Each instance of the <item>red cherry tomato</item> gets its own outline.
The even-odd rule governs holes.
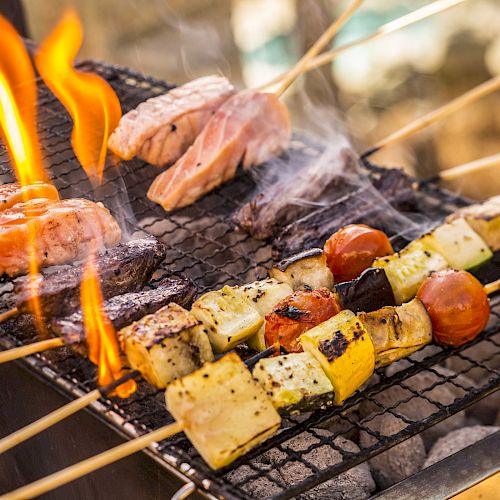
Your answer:
[[[422,301],[428,312],[432,322],[434,339],[438,343],[449,346],[459,346],[472,340],[483,330],[488,321],[490,312],[489,301],[482,285],[476,278],[466,271],[446,270],[433,273],[420,287],[416,296]]]
[[[340,312],[340,308],[332,293],[327,288],[320,288],[312,291],[297,291],[284,299],[277,304],[272,313],[266,316],[265,337],[266,345],[269,346],[277,342],[284,347],[290,352],[301,352],[302,348],[297,339],[301,334],[335,315]]]
[[[366,269],[371,266],[375,258],[385,256],[394,253],[392,246],[388,238],[383,232],[362,224],[352,224],[342,228],[331,236],[326,242],[324,248],[327,264],[334,276],[336,282],[347,281],[356,278]]]

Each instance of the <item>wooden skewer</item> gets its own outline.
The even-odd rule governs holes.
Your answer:
[[[439,108],[428,113],[422,117],[408,124],[379,141],[360,157],[365,158],[373,154],[388,145],[392,145],[405,139],[417,132],[463,108],[479,99],[492,93],[500,88],[500,75],[481,84]]]
[[[500,290],[500,279],[498,279],[484,286],[484,289],[487,295],[490,295]]]
[[[60,338],[52,338],[40,341],[27,345],[15,348],[0,352],[0,364],[24,357],[32,354],[41,352],[50,349],[59,347],[64,345],[64,341]]]
[[[305,68],[309,61],[315,57],[334,37],[340,29],[361,5],[364,0],[353,0],[346,10],[342,13],[340,17],[335,20],[329,27],[311,47],[295,66],[286,74],[275,93],[277,97],[280,97],[297,78],[303,73]]]
[[[302,69],[302,74],[332,62],[341,54],[350,49],[382,37],[446,10],[467,0],[437,0],[423,7],[383,25],[374,32],[366,36],[326,52],[309,60]],[[287,77],[288,72],[259,87],[259,91],[271,88],[280,83]]]
[[[5,312],[0,314],[0,323],[1,323],[19,314],[19,311],[17,307],[15,307]]]

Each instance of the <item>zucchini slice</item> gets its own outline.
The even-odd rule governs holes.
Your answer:
[[[384,269],[393,291],[395,300],[398,305],[408,301],[415,297],[419,287],[431,272],[443,270],[449,267],[447,262],[443,256],[429,248],[418,240],[411,243],[400,252],[389,256],[379,258],[374,261],[373,267]]]
[[[300,341],[305,352],[312,354],[320,363],[332,384],[335,395],[334,400],[334,405],[341,405],[345,399],[355,392],[373,373],[375,365],[375,357],[373,344],[365,327],[352,311],[345,310],[301,335]]]
[[[269,272],[270,277],[274,278],[291,286],[294,291],[304,289],[328,288],[331,289],[334,283],[334,277],[327,265],[325,257],[322,250],[318,248],[314,248],[300,253],[290,257],[282,261],[272,268]]]
[[[452,268],[462,270],[470,269],[479,266],[491,258],[493,254],[485,242],[462,217],[449,222],[441,225],[420,239],[424,244],[440,254],[444,257]]]
[[[260,383],[281,415],[288,415],[325,407],[333,403],[333,388],[331,382],[325,374],[320,364],[311,354],[303,352],[263,359],[256,364],[253,375]]]
[[[240,289],[226,286],[220,290],[208,292],[195,301],[190,312],[204,325],[214,351],[218,353],[224,352],[234,347],[259,331],[264,321],[256,308]]]
[[[124,352],[132,369],[138,369],[146,380],[158,388],[164,388],[175,379],[191,372],[213,359],[213,353],[206,333],[194,316],[177,304],[172,303],[158,310],[155,314],[147,315],[140,320],[120,330],[118,336]]]
[[[182,423],[184,432],[210,467],[216,469],[227,465],[276,432],[280,425],[281,419],[264,390],[254,378],[236,353],[230,353],[213,363],[207,363],[200,369],[172,383],[166,390],[166,404],[168,410],[178,422]]]
[[[265,341],[265,316],[269,314],[273,311],[275,305],[283,299],[293,293],[292,287],[273,278],[269,278],[238,287],[244,295],[255,307],[264,321],[258,332],[246,340],[247,344],[253,349],[260,352],[266,348]]]

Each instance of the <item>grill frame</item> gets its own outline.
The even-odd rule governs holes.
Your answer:
[[[473,360],[466,352],[483,343],[491,343],[495,356],[500,355],[500,306],[496,300],[491,326],[469,345],[454,349],[437,348],[436,352],[417,360],[420,355],[410,357],[410,366],[391,376],[386,376],[379,370],[380,381],[348,399],[343,407],[314,412],[306,420],[295,423],[267,441],[222,471],[212,472],[187,444],[185,438],[177,437],[147,449],[146,453],[179,478],[194,482],[200,490],[211,496],[229,498],[251,498],[237,483],[228,481],[228,474],[271,449],[287,450],[286,440],[312,430],[318,424],[336,417],[347,419],[354,429],[366,426],[345,416],[346,411],[357,406],[362,400],[371,399],[396,385],[403,385],[415,375],[430,372],[440,380],[435,386],[451,384],[465,391],[465,395],[452,403],[435,405],[439,410],[425,419],[412,423],[396,434],[379,440],[375,445],[356,454],[349,453],[316,434],[320,446],[328,445],[347,456],[345,460],[315,473],[301,482],[288,486],[274,498],[288,498],[308,490],[326,480],[355,466],[413,436],[477,402],[500,388],[500,372],[488,366],[488,360]],[[226,217],[239,206],[238,198],[252,189],[250,175],[241,173],[234,180],[192,206],[168,218],[167,229],[161,232],[162,239],[173,238],[164,267],[189,276],[199,283],[203,279],[202,291],[225,284],[232,284],[262,277],[273,260],[271,247],[242,233],[234,233]],[[73,155],[69,141],[70,120],[60,105],[41,83],[39,87],[40,124],[45,157],[64,197],[79,195],[111,202],[126,185],[132,212],[137,216],[149,215],[156,218],[140,226],[142,232],[161,225],[162,209],[146,201],[144,187],[157,171],[136,159],[126,163],[119,172],[110,168],[111,174],[93,196],[88,193],[90,185]],[[39,376],[52,380],[54,387],[71,397],[77,397],[94,388],[95,370],[88,361],[80,359],[65,347],[55,352],[42,353],[20,361],[25,367]],[[125,403],[114,399],[92,404],[89,410],[123,437],[132,438],[150,429],[152,416],[160,407],[161,391],[148,389],[147,384],[141,383],[139,392]],[[161,93],[173,87],[163,82],[117,66],[89,61],[79,63],[80,70],[95,71],[105,77],[116,90],[126,111],[151,94]],[[467,204],[467,200],[444,191],[435,184],[420,185],[419,195],[427,210],[442,213]],[[17,323],[12,319],[1,327],[0,345],[5,348],[34,340],[34,332],[28,329],[21,335],[14,333]],[[463,387],[455,378],[474,369],[486,370],[495,376],[480,388]],[[472,367],[451,377],[442,376],[434,367],[453,358],[460,358]],[[9,168],[5,153],[0,148],[0,182],[9,181]],[[200,236],[196,231],[206,220],[207,210],[216,224]],[[365,160],[364,167],[367,174],[375,175],[383,170]],[[304,461],[302,452],[284,451],[287,459]],[[257,478],[269,477],[269,471],[252,466]],[[170,421],[165,411],[165,416],[153,422],[155,428]],[[215,249],[211,261],[203,256],[207,251],[207,247]],[[126,220],[124,225],[131,231],[136,227],[134,221]],[[8,298],[9,285],[5,284],[0,297]],[[185,251],[186,238],[194,243],[189,252]],[[399,414],[394,408],[382,408],[381,413],[388,412]],[[137,179],[145,169],[148,176],[139,183]],[[152,280],[152,287],[162,278],[160,272]],[[142,411],[144,404],[154,406],[153,410]],[[188,233],[185,238],[176,239],[182,231]],[[129,407],[140,408],[142,412],[131,412]],[[56,172],[68,164],[71,168]],[[432,399],[421,395],[428,402]]]

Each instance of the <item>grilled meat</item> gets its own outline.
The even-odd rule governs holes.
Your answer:
[[[149,237],[121,244],[107,251],[95,259],[97,271],[100,279],[103,296],[107,298],[133,291],[139,291],[165,258],[165,246],[153,237]],[[83,264],[76,264],[58,269],[52,272],[47,271],[39,275],[38,285],[35,289],[28,275],[14,280],[14,293],[17,307],[22,312],[30,312],[30,300],[34,294],[38,295],[43,313],[46,317],[53,317],[64,316],[72,313],[80,307],[80,287],[83,269]]]
[[[148,191],[148,198],[159,204],[167,211],[190,205],[212,189],[234,177],[239,163],[246,169],[259,164],[281,153],[289,143],[291,133],[288,109],[272,94],[246,91],[237,94],[224,103],[209,121],[204,129],[183,157],[179,159],[175,165],[157,177]]]
[[[115,246],[121,238],[121,231],[116,221],[110,213],[102,204],[83,199],[71,199],[58,201],[42,199],[34,199],[27,202],[17,204],[9,209],[0,212],[0,275],[5,274],[13,276],[25,273],[29,270],[30,247],[35,249],[37,262],[41,266],[62,264],[85,258],[92,248],[99,252],[107,248]]]
[[[330,205],[315,211],[308,215],[288,225],[273,241],[275,252],[278,256],[287,256],[315,246],[322,246],[331,234],[347,224],[355,222],[380,227],[380,223],[389,217],[386,203],[390,203],[393,207],[401,209],[410,206],[414,199],[414,192],[411,179],[398,169],[387,169],[380,174],[380,178],[372,184],[366,185],[335,201]]]
[[[105,301],[103,309],[117,331],[148,315],[152,314],[170,303],[175,303],[186,308],[190,307],[195,297],[197,290],[195,285],[191,280],[174,276],[163,279],[156,289],[134,292],[130,292],[115,296]],[[72,345],[83,343],[85,339],[85,335],[82,311],[79,309],[72,314],[63,318],[56,318],[51,321],[51,330],[55,335],[64,339],[65,344]]]
[[[38,198],[53,200],[59,200],[59,195],[57,190],[53,185],[46,183],[40,182],[22,187],[18,182],[11,183],[0,185],[0,211],[8,209],[19,203]]]
[[[175,162],[188,148],[200,133],[212,115],[234,92],[234,88],[225,77],[218,76],[208,76],[194,80],[163,95],[149,99],[122,117],[118,126],[109,138],[108,148],[121,158],[127,160],[137,156],[151,164],[160,167]]]

